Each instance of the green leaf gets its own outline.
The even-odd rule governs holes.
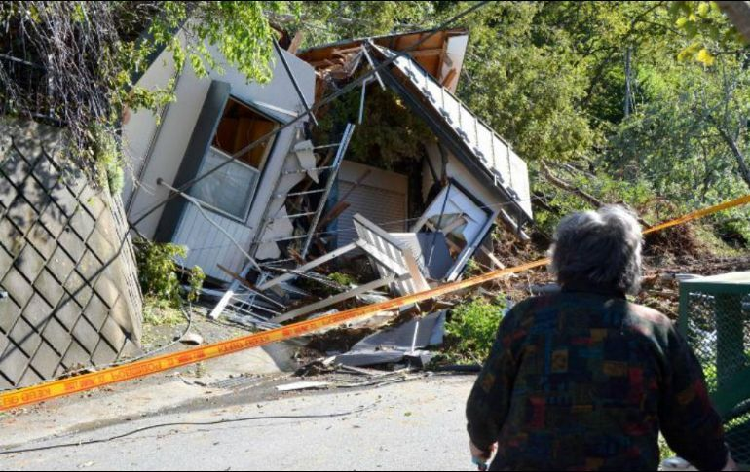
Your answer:
[[[714,64],[715,58],[706,48],[702,49],[696,54],[695,59],[706,66],[711,66]]]

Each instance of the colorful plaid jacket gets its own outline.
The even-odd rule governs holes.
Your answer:
[[[494,346],[471,392],[467,407],[469,437],[478,448],[486,449],[497,440],[499,448],[491,470],[656,470],[659,459],[657,439],[659,429],[672,449],[702,470],[720,470],[725,464],[727,454],[721,420],[709,402],[702,372],[692,351],[667,317],[656,311],[627,302],[621,294],[589,293],[564,290],[558,294],[528,299],[509,311],[501,324]]]

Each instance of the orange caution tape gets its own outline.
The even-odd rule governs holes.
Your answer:
[[[241,351],[246,349],[270,344],[302,336],[380,311],[395,309],[481,284],[508,274],[517,273],[545,266],[549,263],[549,259],[546,258],[512,268],[488,272],[465,280],[448,283],[430,290],[400,297],[375,304],[351,309],[317,318],[288,325],[268,331],[249,335],[209,345],[192,348],[130,363],[67,379],[52,381],[0,394],[0,411],[6,410],[92,389],[114,383],[137,379],[153,374]],[[750,202],[750,195],[701,210],[697,211],[646,230],[644,234],[652,233],[723,210]]]
[[[748,195],[732,200],[726,201],[716,205],[695,211],[681,217],[660,224],[643,231],[643,234],[646,235],[660,231],[678,225],[691,221],[734,207],[750,203],[750,195]]]

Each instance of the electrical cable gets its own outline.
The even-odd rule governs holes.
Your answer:
[[[346,417],[365,412],[369,410],[374,409],[378,402],[376,402],[366,407],[361,407],[347,412],[316,415],[290,415],[268,416],[263,417],[257,416],[253,416],[233,418],[225,418],[209,421],[188,421],[161,423],[143,427],[132,430],[125,433],[101,439],[94,439],[86,441],[12,450],[8,451],[0,451],[0,455],[10,455],[44,451],[106,443],[132,436],[138,433],[160,428],[179,426],[207,426],[248,421],[268,420],[321,419],[332,419]]]

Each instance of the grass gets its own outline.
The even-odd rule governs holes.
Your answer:
[[[493,301],[481,297],[477,297],[465,301],[454,308],[446,324],[446,331],[447,337],[442,358],[450,362],[467,363],[482,363],[488,356],[496,335],[499,324],[502,319],[505,302],[503,297],[496,297]]]
[[[143,324],[149,326],[175,326],[185,322],[185,318],[181,310],[172,307],[169,301],[164,300],[151,297],[147,297],[144,302],[143,313],[144,313]]]
[[[747,254],[747,249],[734,247],[723,240],[719,237],[711,226],[706,225],[694,224],[693,229],[697,239],[712,255],[720,257],[739,257]]]

